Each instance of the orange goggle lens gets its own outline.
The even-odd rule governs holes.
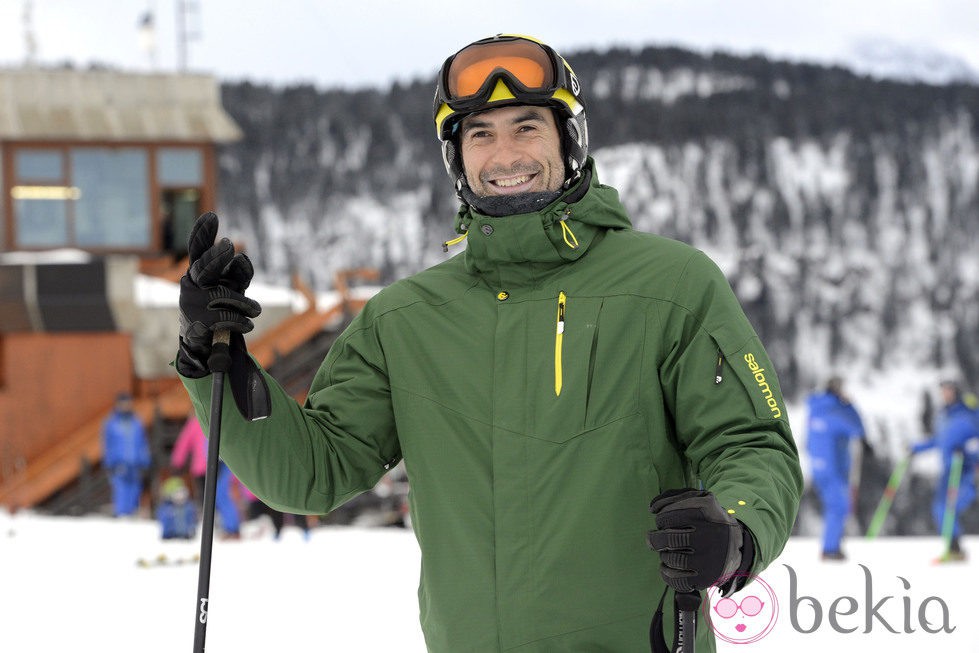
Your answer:
[[[502,70],[529,90],[548,90],[554,85],[554,70],[552,62],[546,51],[535,43],[519,40],[473,45],[464,49],[455,56],[449,68],[446,81],[451,100],[464,99],[478,94],[487,80],[495,71]]]

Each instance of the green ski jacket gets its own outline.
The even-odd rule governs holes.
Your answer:
[[[592,177],[540,212],[492,218],[463,207],[456,220],[467,235],[466,251],[377,293],[335,343],[313,380],[305,405],[300,406],[268,377],[273,403],[269,419],[248,423],[239,416],[228,389],[222,420],[221,456],[242,482],[271,506],[291,512],[325,513],[373,486],[402,457],[409,477],[412,522],[422,555],[419,599],[421,624],[430,652],[648,652],[650,617],[665,589],[645,534],[656,526],[647,506],[666,489],[702,486],[750,530],[756,543],[754,574],[763,569],[781,552],[796,516],[803,478],[773,366],[721,271],[703,253],[684,244],[633,229],[615,190]],[[183,379],[206,431],[211,380]],[[697,651],[714,651],[711,629],[700,619]],[[674,622],[667,609],[667,642]]]

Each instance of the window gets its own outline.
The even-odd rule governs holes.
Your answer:
[[[72,148],[70,155],[73,180],[81,193],[75,205],[75,243],[82,247],[103,247],[148,248],[151,244],[148,156],[143,148]]]
[[[9,224],[0,226],[13,236],[8,246],[12,248],[35,248],[76,247],[92,249],[151,251],[157,248],[167,251],[175,249],[172,244],[184,241],[207,189],[205,185],[205,147],[198,145],[166,145],[133,143],[113,145],[60,144],[14,145],[12,155],[12,185],[9,190],[13,208]]]
[[[159,185],[168,187],[177,186],[200,186],[203,182],[203,167],[201,151],[197,149],[183,148],[160,148],[157,152],[157,173]]]
[[[17,151],[15,158],[15,166],[18,179],[26,181],[57,183],[61,183],[64,177],[63,160],[63,155],[60,150],[46,149],[22,149]]]
[[[62,150],[50,148],[26,148],[17,150],[14,158],[15,176],[18,182],[11,190],[13,201],[18,245],[26,247],[53,247],[64,246],[69,243],[69,228],[68,205],[74,194],[71,188],[65,183],[64,158]]]

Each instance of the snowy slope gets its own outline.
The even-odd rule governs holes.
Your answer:
[[[207,651],[299,651],[424,653],[425,647],[417,621],[416,595],[419,555],[412,533],[401,530],[321,527],[305,542],[298,529],[287,527],[280,542],[266,538],[215,543]],[[5,652],[95,650],[106,653],[139,651],[156,652],[188,651],[192,649],[197,579],[196,565],[139,569],[135,559],[164,552],[174,556],[194,554],[198,543],[162,543],[153,521],[115,521],[104,518],[56,518],[0,513],[0,641]],[[719,651],[821,653],[827,650],[909,652],[929,648],[967,653],[979,652],[979,623],[973,618],[972,583],[976,576],[976,563],[936,566],[929,562],[940,546],[936,538],[883,539],[875,542],[847,541],[852,562],[827,564],[817,562],[818,542],[808,538],[791,539],[783,555],[760,577],[773,589],[764,610],[779,605],[770,633],[750,646],[719,642]],[[929,634],[922,629],[919,613],[922,604],[934,630],[942,627],[941,599],[947,607],[950,633]],[[794,610],[787,564],[798,579]],[[965,546],[979,556],[979,536],[966,537]],[[757,582],[736,596],[740,600],[764,587]],[[820,624],[814,629],[814,601],[820,605]],[[868,607],[877,605],[879,619],[871,616],[867,633]],[[854,632],[838,633],[829,620],[834,609],[837,628]],[[905,614],[914,632],[905,633]]]

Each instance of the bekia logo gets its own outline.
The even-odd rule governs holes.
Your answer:
[[[749,644],[759,641],[772,631],[778,618],[779,606],[775,593],[771,586],[759,577],[745,574],[733,574],[720,580],[717,584],[722,586],[733,578],[746,578],[750,582],[744,590],[725,598],[716,585],[709,588],[702,609],[707,622],[718,639],[735,644]]]
[[[919,600],[911,594],[911,582],[902,576],[897,576],[905,595],[882,594],[869,568],[862,564],[857,564],[863,579],[862,592],[820,599],[800,592],[800,577],[790,565],[783,565],[788,574],[788,619],[785,625],[802,635],[812,635],[822,631],[829,633],[848,634],[859,632],[866,634],[880,630],[896,635],[908,635],[919,633],[927,635],[950,634],[956,631],[949,605],[939,596],[928,596]],[[733,574],[719,580],[708,589],[700,610],[717,639],[733,644],[749,644],[759,641],[773,631],[780,612],[779,602],[771,585],[759,576],[747,574]],[[717,586],[724,586],[732,579],[747,579],[738,593],[724,597]]]

